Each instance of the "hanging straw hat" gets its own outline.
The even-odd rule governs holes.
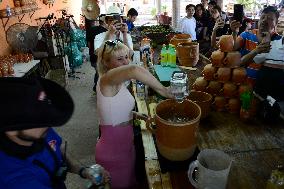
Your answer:
[[[82,3],[82,12],[86,18],[90,20],[96,20],[100,13],[100,9],[98,5],[96,0],[83,0]]]

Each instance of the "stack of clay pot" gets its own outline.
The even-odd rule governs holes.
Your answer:
[[[193,85],[193,89],[199,91],[203,91],[211,94],[214,98],[213,102],[213,106],[216,111],[227,111],[231,113],[239,113],[241,104],[240,99],[240,95],[245,91],[250,90],[248,85],[245,84],[246,78],[246,69],[241,67],[240,68],[241,54],[237,51],[233,51],[234,42],[232,35],[223,35],[220,39],[220,46],[219,50],[213,52],[211,56],[211,64],[207,64],[202,72],[204,76],[197,78]]]

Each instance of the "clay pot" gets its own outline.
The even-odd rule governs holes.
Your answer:
[[[222,35],[220,38],[219,42],[220,46],[220,50],[223,52],[229,52],[233,51],[234,44],[234,40],[232,35]]]
[[[14,6],[16,7],[20,7],[21,5],[21,1],[19,0],[14,0]]]
[[[210,106],[212,102],[212,95],[209,94],[205,92],[197,91],[191,91],[188,96],[187,99],[192,101],[199,105],[199,106],[201,109],[201,119],[207,117],[210,111]]]
[[[156,113],[155,117],[147,121],[146,125],[149,130],[156,135],[156,141],[158,149],[161,155],[167,159],[173,161],[182,161],[186,160],[192,156],[195,150],[197,143],[197,131],[199,124],[201,114],[201,110],[199,106],[195,103],[188,100],[184,100],[181,104],[172,99],[168,99],[160,102],[156,107]],[[188,120],[184,122],[173,122],[171,118],[185,118]],[[150,126],[154,119],[156,125],[156,129],[154,129]]]
[[[208,82],[203,78],[205,77],[198,77],[193,84],[193,89],[197,91],[206,91],[206,86],[207,88]]]
[[[245,122],[250,120],[251,118],[250,111],[242,108],[240,110],[240,119]]]
[[[245,82],[246,78],[246,69],[244,68],[235,68],[234,70],[233,68],[232,77],[232,81],[235,83],[239,83],[237,84]]]
[[[202,72],[205,79],[211,81],[209,80],[213,80],[214,79],[214,75],[216,71],[216,68],[211,65],[213,64],[207,64],[204,68]]]
[[[214,74],[214,78],[219,81],[222,82],[226,82],[230,80],[231,78],[231,70],[230,68],[220,67],[222,68],[218,68],[217,73]]]
[[[220,82],[216,81],[210,81],[209,84],[206,89],[207,92],[214,95],[217,94],[217,95],[219,94],[221,89],[222,89],[222,84]]]
[[[252,90],[252,89],[249,85],[243,84],[244,85],[240,85],[238,91],[239,95],[240,95],[245,92],[251,92]]]
[[[220,96],[216,96],[214,99],[213,105],[217,112],[218,111],[223,111],[225,110],[226,100],[224,97]]]
[[[214,51],[211,56],[211,61],[213,66],[216,67],[223,67],[223,61],[225,57],[225,53],[218,50],[219,51]]]
[[[174,44],[172,45],[177,46],[179,43],[190,42],[192,41],[191,36],[188,34],[177,34],[172,37],[174,38],[171,38],[170,43],[170,44]]]
[[[238,92],[237,87],[235,84],[228,82],[229,83],[225,83],[222,90],[224,97],[226,97],[230,98],[235,96],[239,93],[236,92]]]
[[[194,66],[198,63],[199,57],[199,43],[195,42],[185,42],[183,43],[179,43],[176,48],[176,50],[178,58],[180,65],[185,66],[190,66],[188,67]]]
[[[233,98],[229,99],[227,104],[226,107],[227,111],[231,113],[239,113],[240,111],[240,100],[236,98]]]
[[[223,61],[223,64],[227,67],[231,67],[231,68],[235,67],[239,67],[240,65],[241,58],[241,54],[237,51],[233,51],[235,52],[229,52]]]

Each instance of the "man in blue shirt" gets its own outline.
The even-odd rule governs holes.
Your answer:
[[[133,23],[136,19],[138,15],[138,13],[136,9],[132,8],[130,8],[127,14],[127,18],[126,23],[128,27],[128,31],[133,31],[131,30],[135,27]]]
[[[19,78],[0,78],[0,99],[2,99],[0,113],[0,118],[1,122],[0,127],[0,189],[66,189],[64,182],[67,172],[78,174],[83,178],[87,178],[92,180],[96,184],[90,171],[91,169],[80,165],[73,160],[66,154],[66,150],[61,150],[62,138],[50,127],[60,126],[66,123],[72,115],[74,107],[73,101],[67,91],[59,85],[47,79]],[[109,178],[107,172],[103,170],[103,182],[108,182]]]

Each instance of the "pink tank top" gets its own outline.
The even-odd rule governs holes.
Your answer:
[[[99,117],[99,124],[102,125],[112,125],[114,126],[119,124],[130,120],[134,118],[133,117],[132,111],[135,105],[135,101],[134,98],[128,90],[125,85],[123,83],[119,91],[115,96],[111,97],[106,97],[101,93],[100,86],[100,80],[98,80],[96,91],[97,91],[97,109]]]

